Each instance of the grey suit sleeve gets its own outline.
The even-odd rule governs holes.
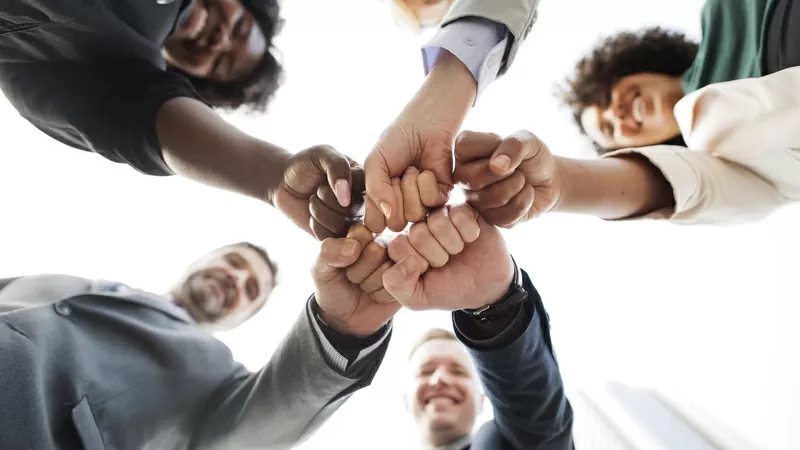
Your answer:
[[[327,362],[322,344],[314,327],[310,303],[304,311],[265,367],[255,374],[243,370],[213,399],[204,418],[195,431],[190,449],[289,449],[307,439],[356,391],[370,384],[385,354],[390,337],[384,338],[379,347],[343,372]]]
[[[522,43],[527,36],[536,20],[540,0],[458,0],[449,11],[442,24],[443,29],[453,22],[470,17],[474,17],[486,19],[497,24],[504,25],[510,34],[511,41],[505,51],[502,64],[499,69],[498,76],[504,74],[511,65]]]

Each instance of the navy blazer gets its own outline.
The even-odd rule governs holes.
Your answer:
[[[574,446],[572,434],[573,412],[565,394],[564,385],[553,349],[550,333],[549,319],[539,294],[526,273],[522,271],[523,285],[529,296],[510,326],[488,341],[476,339],[468,334],[470,317],[462,312],[454,312],[453,318],[456,335],[468,349],[477,367],[480,379],[494,410],[494,419],[482,425],[472,441],[471,450],[573,450]]]

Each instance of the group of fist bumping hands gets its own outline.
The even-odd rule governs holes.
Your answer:
[[[443,144],[439,149],[422,148],[427,154],[410,157],[402,152],[382,152],[378,147],[368,158],[363,169],[353,163],[346,193],[340,179],[321,183],[309,202],[310,228],[322,242],[320,256],[313,270],[314,276],[332,282],[334,277],[346,277],[353,289],[360,289],[357,305],[339,305],[349,311],[327,310],[331,325],[354,336],[367,336],[382,326],[403,307],[413,310],[441,310],[480,309],[488,299],[500,299],[512,280],[514,264],[497,227],[508,228],[550,210],[558,199],[559,186],[552,155],[541,141],[528,132],[518,132],[504,139],[494,134],[464,131],[455,139],[452,147]],[[480,273],[485,286],[499,291],[493,293],[481,291],[464,277],[465,273]],[[455,185],[464,188],[466,203],[447,204]],[[395,234],[380,235],[387,228]]]

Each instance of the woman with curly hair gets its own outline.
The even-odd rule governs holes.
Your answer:
[[[455,179],[469,186],[471,203],[496,225],[511,226],[550,211],[590,214],[606,219],[658,218],[684,224],[729,223],[758,220],[787,203],[800,200],[800,4],[797,0],[708,0],[703,11],[703,40],[698,45],[679,33],[654,28],[637,33],[622,33],[607,39],[580,62],[563,95],[581,129],[592,139],[602,158],[582,160],[554,156],[544,143],[527,132],[503,140],[479,135],[461,138],[456,145]]]
[[[283,69],[274,54],[273,39],[282,25],[277,0],[12,0],[0,2],[0,88],[17,111],[42,132],[70,147],[96,153],[114,162],[125,163],[143,174],[161,176],[176,173],[203,183],[259,199],[275,206],[310,233],[309,200],[321,184],[329,184],[339,202],[327,200],[331,207],[350,205],[351,161],[329,147],[321,146],[296,154],[252,137],[230,125],[212,109],[264,111],[280,83]],[[326,226],[337,230],[349,223],[349,209],[328,212]]]
[[[625,32],[606,38],[590,54],[579,61],[561,96],[573,112],[576,123],[593,141],[600,154],[619,148],[667,143],[682,144],[681,135],[673,110],[677,102],[686,95],[710,84],[763,76],[800,64],[800,6],[793,0],[709,0],[704,7],[702,15],[703,40],[699,44],[688,39],[682,33],[655,28],[634,32]]]

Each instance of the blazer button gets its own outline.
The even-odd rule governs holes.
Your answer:
[[[63,302],[57,302],[54,307],[56,312],[61,315],[63,316],[67,316],[71,315],[72,311],[70,306],[68,303],[61,301]]]

